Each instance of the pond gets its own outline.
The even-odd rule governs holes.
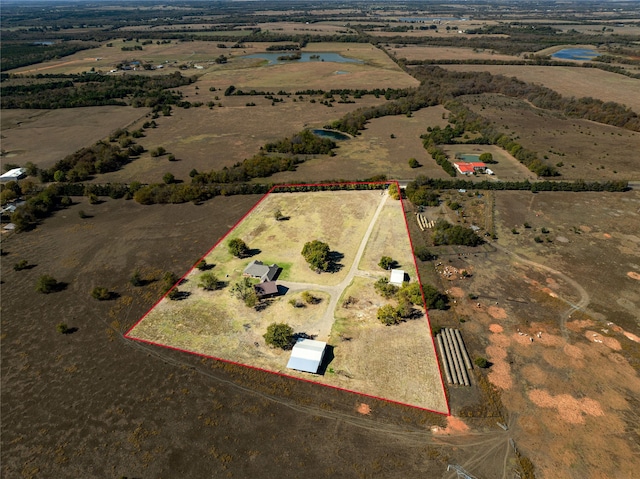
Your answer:
[[[481,155],[471,154],[457,154],[456,158],[464,161],[465,162],[478,162],[479,160],[479,156]]]
[[[338,131],[321,129],[315,129],[311,131],[315,135],[324,138],[329,138],[333,140],[339,140],[337,141],[347,140],[351,138],[351,137]]]
[[[585,60],[583,61],[591,60],[600,55],[596,51],[592,49],[580,48],[571,48],[567,49],[562,49],[550,56],[555,59],[576,60]]]
[[[300,59],[292,60],[278,60],[278,57],[287,56],[294,54],[294,52],[286,51],[282,52],[269,52],[253,54],[244,56],[243,58],[258,58],[267,60],[269,64],[295,63],[298,62],[325,62],[348,63],[363,63],[361,60],[344,57],[338,53],[326,52],[300,52]]]

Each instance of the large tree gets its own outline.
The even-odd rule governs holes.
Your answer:
[[[240,258],[245,256],[248,254],[249,248],[243,240],[239,238],[232,238],[228,243],[228,247],[229,251],[232,255]]]
[[[266,333],[263,336],[267,344],[276,347],[284,349],[291,345],[293,337],[293,331],[292,327],[285,323],[273,323],[268,326]]]
[[[330,267],[329,255],[330,251],[329,245],[318,240],[314,240],[305,244],[302,251],[303,256],[309,264],[311,268],[315,270],[328,271]]]

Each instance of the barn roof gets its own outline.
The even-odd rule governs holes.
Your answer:
[[[405,272],[402,270],[397,269],[393,269],[392,271],[391,269],[391,275],[388,283],[398,286],[402,286],[403,283],[405,278]]]
[[[317,373],[323,358],[326,346],[326,342],[319,341],[303,338],[302,338],[297,341],[292,350],[290,359],[287,365],[287,368],[316,374]]]

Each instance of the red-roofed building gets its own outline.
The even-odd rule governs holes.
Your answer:
[[[486,169],[486,164],[482,162],[454,162],[453,164],[456,169],[460,173],[464,175],[471,175],[476,172],[484,172]]]

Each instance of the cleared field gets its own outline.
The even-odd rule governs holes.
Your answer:
[[[398,58],[404,58],[408,60],[465,60],[469,59],[480,60],[503,60],[508,61],[517,60],[521,57],[510,55],[499,54],[492,50],[488,49],[457,48],[453,47],[440,47],[416,45],[398,45],[387,47],[387,50]]]
[[[310,89],[346,89],[405,88],[419,86],[419,81],[404,72],[380,50],[369,44],[312,43],[305,48],[304,52],[335,52],[347,57],[362,60],[364,63],[300,62],[284,64],[266,65],[266,61],[259,59],[235,59],[228,64],[211,68],[201,80],[226,85],[232,84],[241,89],[283,89],[292,91]],[[257,53],[247,50],[246,54]]]
[[[349,140],[339,142],[335,157],[323,157],[312,159],[299,166],[296,172],[285,172],[279,173],[270,178],[254,180],[262,182],[277,181],[286,183],[324,179],[338,179],[351,180],[369,178],[375,175],[385,175],[389,178],[400,179],[412,179],[419,175],[425,175],[436,178],[445,178],[449,177],[426,152],[419,137],[430,126],[445,126],[448,121],[441,116],[448,111],[439,106],[422,109],[413,113],[412,118],[402,115],[385,117],[371,120],[361,134]],[[414,157],[421,163],[421,167],[413,169],[408,166],[408,159]],[[392,132],[396,138],[391,138]]]
[[[509,431],[518,446],[536,465],[536,477],[597,477],[632,477],[638,468],[637,443],[627,435],[638,422],[640,383],[637,366],[640,355],[640,298],[638,291],[639,256],[640,198],[638,192],[620,193],[561,193],[495,192],[495,210],[498,239],[495,252],[452,258],[451,266],[472,271],[472,278],[441,278],[456,303],[449,320],[438,323],[443,326],[454,325],[461,329],[471,354],[485,357],[493,363],[487,377],[500,390],[504,405],[511,413]],[[458,393],[454,391],[452,401],[456,402]],[[511,234],[515,225],[520,234]],[[456,318],[466,319],[462,325]],[[528,221],[530,228],[522,227]]]
[[[43,168],[51,167],[55,162],[80,149],[90,145],[103,138],[116,129],[125,127],[147,114],[149,109],[117,106],[103,106],[68,109],[46,110],[2,110],[1,129],[3,161],[24,165],[29,161]]]
[[[323,22],[315,22],[311,24],[305,24],[298,22],[270,22],[266,23],[258,23],[258,27],[263,30],[267,30],[271,32],[278,32],[284,34],[302,34],[323,35],[346,34],[354,34],[355,32],[351,29],[347,27]]]
[[[590,97],[597,98],[603,101],[613,101],[627,106],[636,112],[640,112],[640,80],[596,69],[573,67],[520,66],[506,65],[442,65],[442,68],[457,71],[487,71],[493,74],[500,74],[510,77],[516,77],[523,81],[539,84],[556,91],[566,97]]]
[[[518,141],[526,148],[536,151],[541,159],[546,157],[546,162],[556,166],[564,179],[613,179],[626,180],[637,179],[640,174],[637,157],[634,153],[640,148],[640,133],[584,120],[561,117],[533,107],[522,101],[496,95],[480,95],[463,97],[473,110],[495,123],[498,128],[518,137]]]
[[[372,291],[376,278],[389,274],[379,268],[373,255],[387,253],[400,262],[411,276],[415,270],[401,203],[389,199],[379,191],[340,191],[332,192],[270,194],[217,246],[205,258],[225,287],[215,292],[202,292],[197,286],[201,272],[193,269],[178,287],[187,298],[180,301],[163,300],[128,334],[133,338],[208,355],[355,391],[438,411],[448,411],[431,340],[429,325],[422,311],[416,311],[417,317],[394,327],[385,327],[376,318],[376,309],[388,302]],[[334,329],[329,340],[333,354],[325,374],[317,376],[286,369],[289,352],[266,347],[262,335],[272,322],[288,322],[297,333],[306,333],[325,341],[336,318],[339,330],[354,337],[348,340]],[[248,308],[228,291],[241,278],[244,268],[252,259],[259,259],[267,264],[275,263],[283,267],[278,282],[285,287],[285,294],[268,301],[258,309]],[[311,270],[300,253],[305,242],[314,239],[325,240],[337,254],[338,272],[318,274]],[[243,238],[255,253],[249,260],[232,257],[227,249],[227,239]],[[295,309],[288,300],[297,299],[305,289],[320,299],[319,303]],[[354,263],[358,258],[357,251],[371,226],[371,232],[358,268]],[[345,316],[341,301],[352,294],[358,299]],[[277,222],[272,215],[278,208],[289,220]],[[355,310],[359,311],[357,325],[349,315]],[[376,350],[376,361],[367,353]],[[351,334],[355,327],[359,330],[357,336]]]
[[[317,102],[312,104],[307,100],[294,102],[292,96],[272,106],[271,101],[260,96],[220,97],[219,101],[224,106],[211,109],[204,106],[190,109],[174,108],[172,115],[168,117],[161,116],[155,120],[158,128],[145,130],[145,137],[135,140],[149,150],[162,146],[176,157],[177,161],[169,162],[166,156],[154,158],[147,152],[118,171],[101,175],[100,181],[123,182],[134,180],[149,182],[160,182],[164,173],[171,172],[176,178],[187,181],[190,170],[207,171],[228,167],[255,155],[264,144],[291,136],[305,128],[319,128],[343,115],[357,106],[371,106],[386,102],[384,98],[377,99],[372,96],[365,96],[355,104],[337,104],[331,109]],[[208,87],[212,85],[224,89],[220,84],[202,81],[185,89],[185,99],[192,101],[213,101],[216,94],[221,92],[207,92]],[[132,126],[133,130],[142,126],[143,120]],[[299,166],[297,170],[306,171],[307,163]],[[330,170],[323,178],[334,178]],[[247,107],[246,102],[253,102],[257,106]],[[316,161],[334,160],[327,157]],[[272,181],[272,177],[263,181]],[[358,178],[371,176],[367,174]]]

